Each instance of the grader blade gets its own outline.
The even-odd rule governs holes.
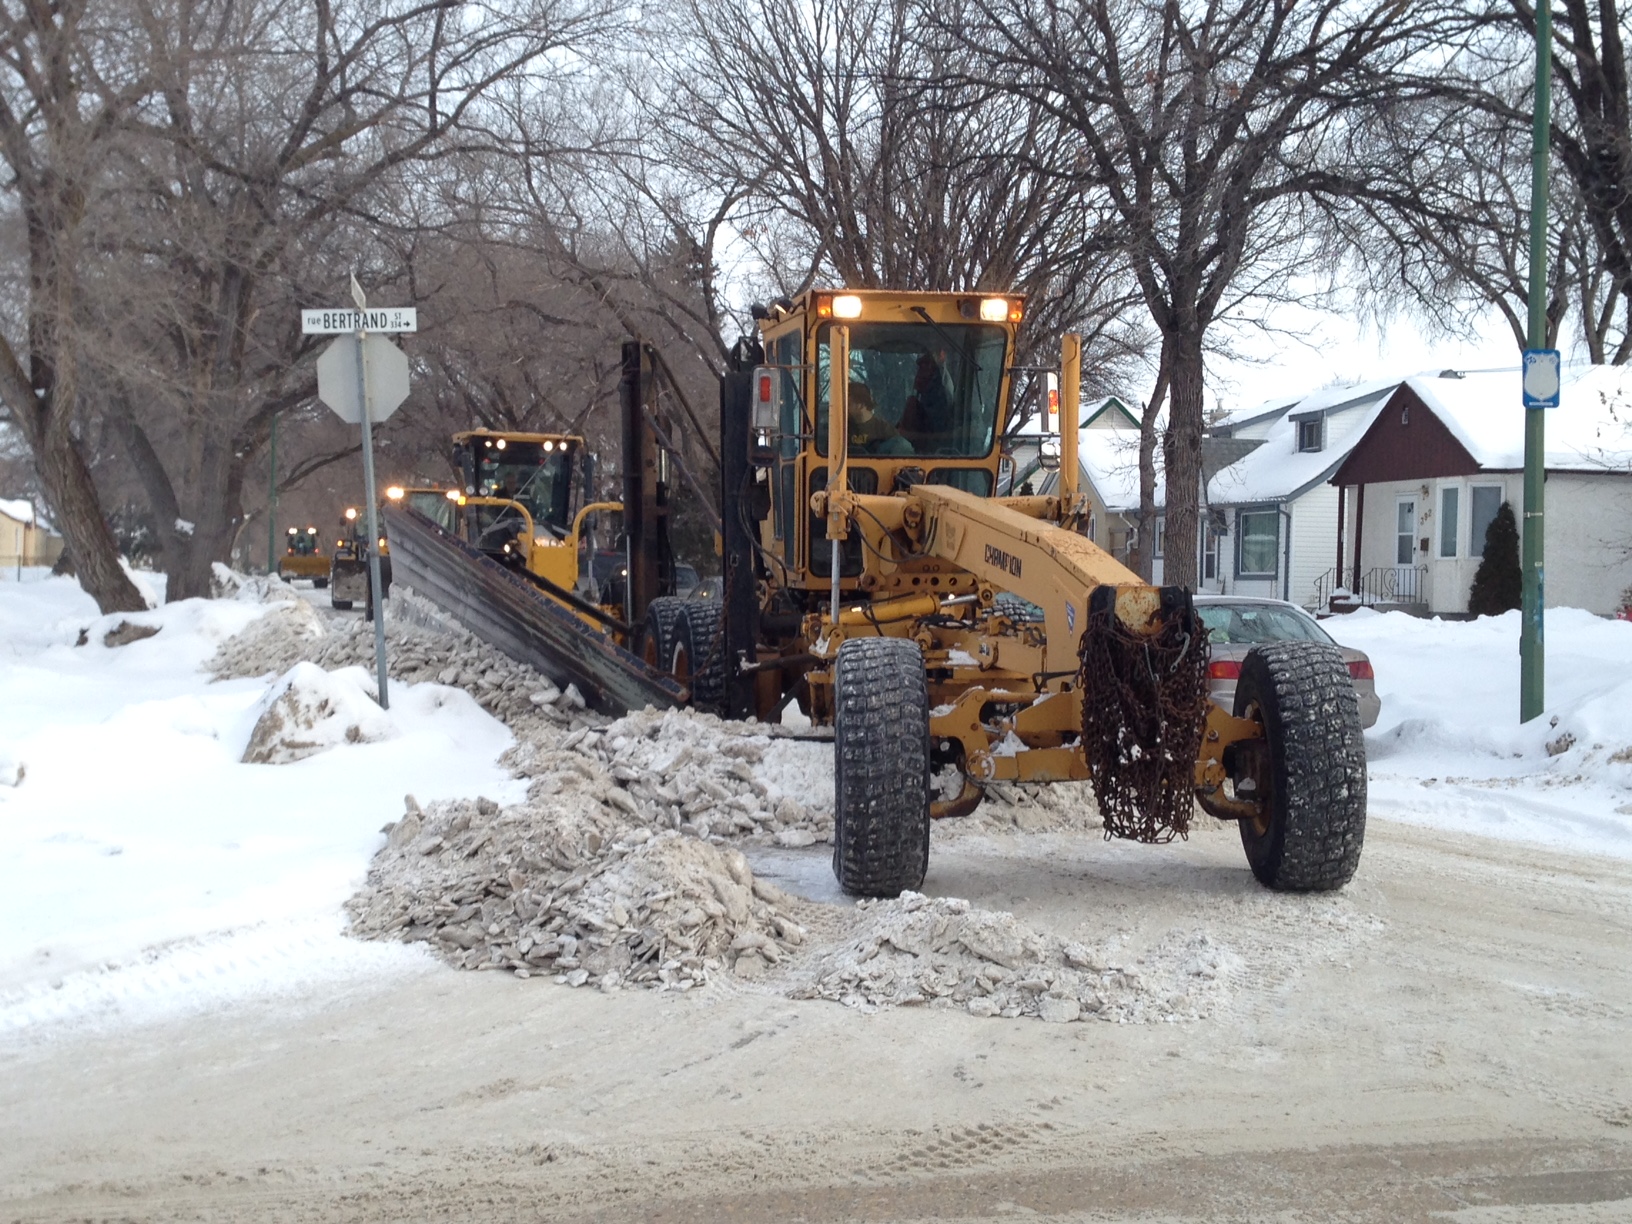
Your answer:
[[[661,708],[683,704],[687,694],[683,686],[616,643],[608,632],[595,628],[523,576],[498,563],[409,507],[387,506],[385,516],[398,579],[444,609],[471,632],[521,662],[529,664],[558,684],[576,683],[590,705],[605,713],[619,714],[651,704]]]

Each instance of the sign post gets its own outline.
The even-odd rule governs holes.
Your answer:
[[[1520,722],[1526,722],[1542,714],[1545,705],[1544,592],[1545,405],[1556,406],[1558,389],[1557,353],[1546,349],[1547,295],[1546,260],[1548,180],[1550,145],[1551,20],[1550,3],[1536,6],[1536,82],[1533,121],[1532,184],[1530,209],[1529,304],[1528,336],[1524,363],[1525,403],[1525,451],[1522,541],[1522,613],[1520,648]]]
[[[389,709],[387,664],[383,623],[383,598],[379,554],[379,527],[371,427],[374,420],[387,420],[408,394],[408,364],[403,352],[378,332],[416,332],[418,316],[413,308],[369,309],[362,289],[353,275],[350,286],[356,310],[302,310],[302,329],[304,334],[333,334],[339,337],[326,348],[317,363],[319,397],[346,423],[361,423],[370,585],[376,653],[377,686],[381,708]]]

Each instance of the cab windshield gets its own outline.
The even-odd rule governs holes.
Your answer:
[[[531,515],[538,530],[564,536],[571,528],[571,478],[572,452],[564,442],[525,442],[488,438],[475,448],[476,483],[478,496],[503,498],[521,503]]]
[[[1000,386],[1005,365],[1006,337],[1000,326],[958,323],[859,323],[850,324],[850,453],[858,455],[926,455],[971,458],[988,456],[994,443]],[[819,332],[815,438],[819,454],[827,454],[827,413],[830,392],[829,323]]]

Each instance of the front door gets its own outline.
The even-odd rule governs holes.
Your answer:
[[[1386,601],[1415,602],[1420,596],[1417,579],[1417,500],[1414,495],[1397,498],[1396,509],[1396,547],[1395,565],[1391,583],[1385,581],[1385,589],[1381,594]]]

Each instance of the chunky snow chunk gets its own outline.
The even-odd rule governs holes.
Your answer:
[[[309,757],[344,743],[374,742],[392,737],[396,733],[390,718],[374,701],[366,687],[367,677],[361,668],[347,668],[330,674],[312,663],[298,663],[275,682],[258,707],[254,726],[241,759],[246,764],[286,764]]]

